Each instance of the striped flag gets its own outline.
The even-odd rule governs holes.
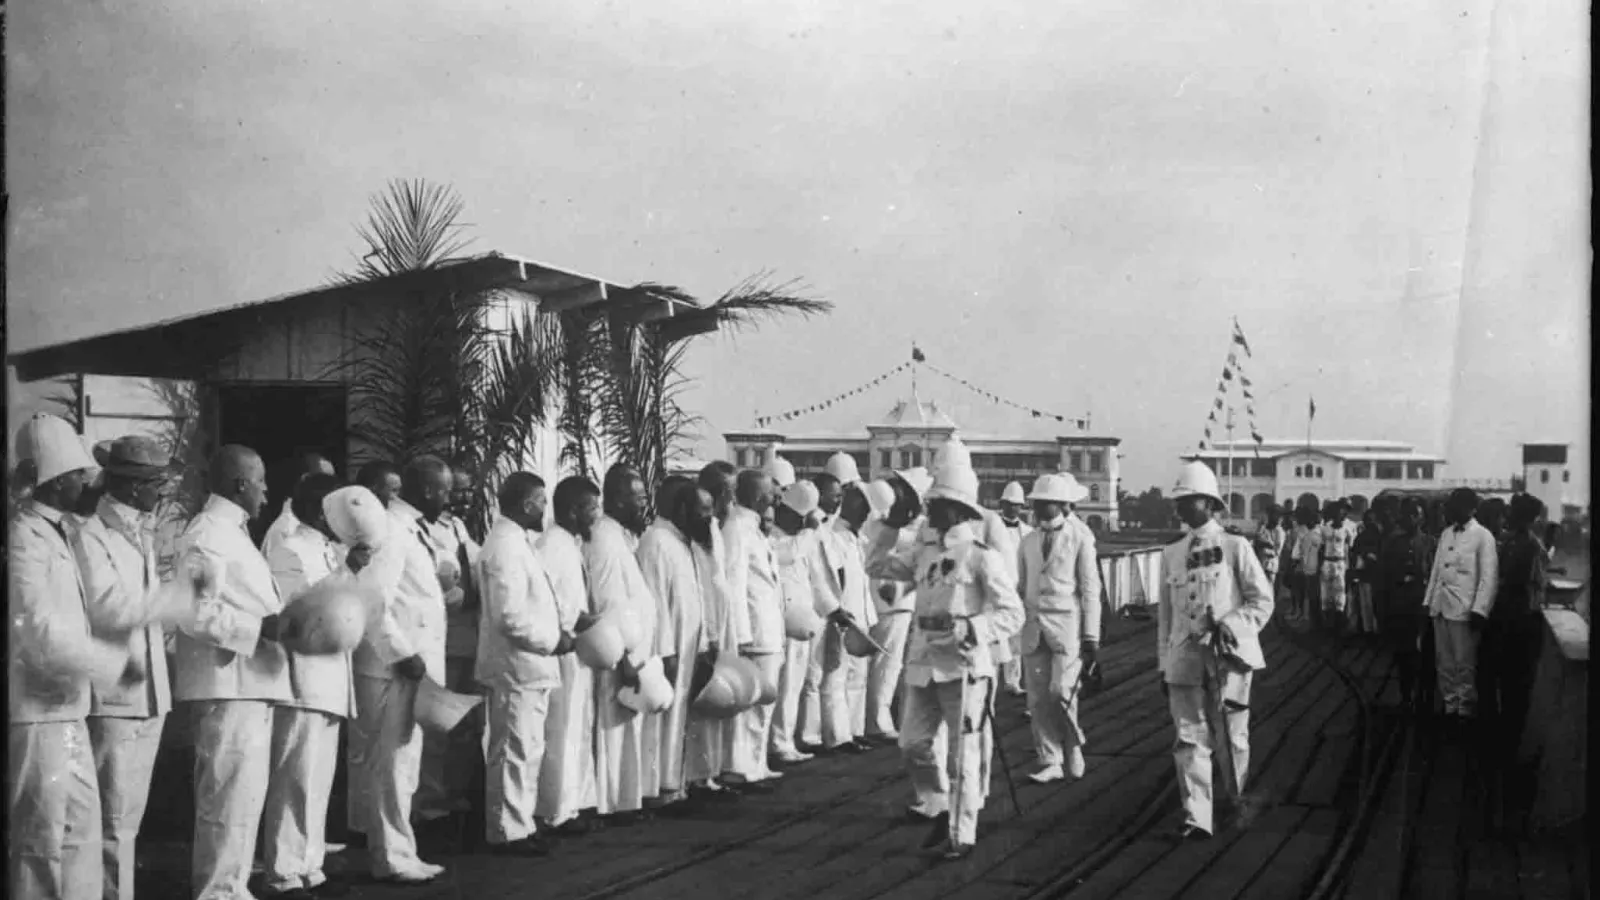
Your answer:
[[[1308,419],[1314,419],[1316,412],[1316,407],[1314,397],[1311,397],[1309,404],[1309,408]]]

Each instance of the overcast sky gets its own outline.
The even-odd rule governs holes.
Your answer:
[[[7,153],[11,202],[7,326],[15,350],[313,286],[350,262],[368,197],[393,177],[422,177],[453,185],[465,199],[477,249],[523,255],[621,282],[666,281],[708,299],[758,270],[803,279],[838,308],[829,319],[701,343],[691,361],[701,386],[690,399],[712,433],[749,428],[754,416],[825,400],[904,360],[914,339],[936,363],[1004,397],[1070,415],[1092,412],[1094,431],[1122,437],[1129,488],[1170,482],[1176,456],[1198,440],[1237,315],[1254,347],[1259,427],[1269,437],[1302,438],[1309,395],[1317,397],[1316,437],[1401,439],[1449,457],[1455,477],[1509,476],[1523,440],[1572,441],[1575,488],[1588,489],[1588,27],[1577,0],[1339,2],[1092,0],[1074,3],[834,2],[487,3],[224,2],[8,4]],[[947,384],[921,382],[970,431],[1001,432],[1032,424]],[[881,416],[896,396],[887,389],[792,425],[797,430],[841,430]]]

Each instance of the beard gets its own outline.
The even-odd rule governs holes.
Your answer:
[[[686,534],[692,541],[708,551],[712,551],[712,519],[693,519],[686,523],[684,530]]]

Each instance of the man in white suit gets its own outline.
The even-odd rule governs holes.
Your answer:
[[[1075,779],[1084,776],[1084,733],[1078,720],[1078,691],[1084,667],[1097,658],[1101,616],[1100,587],[1094,535],[1071,513],[1071,506],[1088,494],[1069,473],[1040,476],[1030,496],[1038,528],[1021,540],[1018,591],[1027,614],[1019,642],[1029,686],[1028,705],[1040,769],[1030,777],[1040,785],[1060,780],[1068,774]]]
[[[1226,533],[1213,516],[1223,507],[1214,473],[1202,462],[1191,462],[1183,468],[1173,494],[1178,514],[1189,532],[1162,552],[1163,572],[1158,613],[1158,662],[1177,733],[1174,755],[1184,819],[1177,836],[1183,840],[1205,840],[1213,834],[1212,754],[1218,752],[1227,792],[1237,802],[1244,788],[1249,768],[1249,702],[1252,673],[1266,667],[1258,635],[1271,616],[1274,603],[1271,586],[1247,538]]]
[[[1001,496],[998,520],[999,527],[990,529],[989,540],[992,546],[1003,554],[1015,558],[1020,552],[1023,539],[1034,530],[1020,515],[1027,502],[1022,485],[1017,482],[1010,482],[1005,487]],[[1024,692],[1024,665],[1019,635],[1012,643],[1009,660],[1001,665],[1001,679],[1003,689],[1013,696],[1021,696]]]

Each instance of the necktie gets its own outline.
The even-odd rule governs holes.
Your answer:
[[[1056,529],[1044,529],[1042,541],[1043,543],[1043,557],[1047,560],[1050,558],[1053,548]]]

